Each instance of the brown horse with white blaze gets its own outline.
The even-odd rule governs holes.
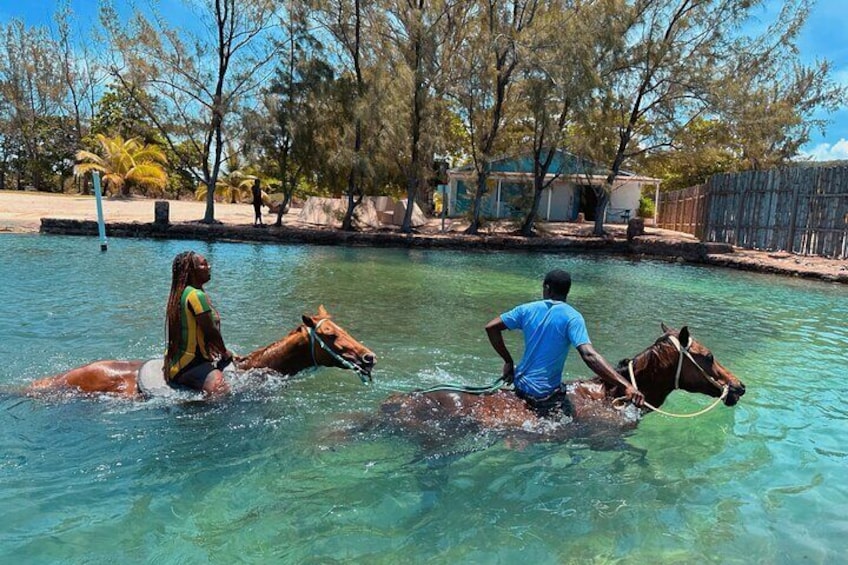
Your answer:
[[[686,326],[678,332],[663,325],[664,334],[652,345],[631,359],[619,364],[618,371],[644,394],[646,405],[640,412],[634,407],[626,408],[620,404],[625,393],[620,385],[613,386],[598,377],[567,383],[566,390],[573,424],[596,424],[624,428],[635,427],[642,413],[658,408],[675,389],[708,395],[720,399],[728,406],[734,406],[745,392],[744,384],[716,360],[710,350],[692,338]],[[450,391],[415,392],[391,395],[381,406],[383,420],[388,419],[390,426],[420,433],[431,423],[436,425],[449,419],[462,420],[462,429],[526,430],[539,428],[540,418],[511,390],[501,389],[494,393],[480,394]]]
[[[285,375],[293,375],[305,369],[319,366],[334,367],[353,370],[364,380],[371,380],[371,372],[376,362],[376,355],[333,321],[322,305],[316,316],[302,316],[302,323],[282,339],[245,356],[235,356],[234,363],[237,370],[268,368]],[[57,375],[36,380],[27,387],[26,392],[31,395],[59,391],[69,391],[87,394],[108,394],[136,399],[141,396],[138,384],[138,372],[145,361],[99,360]]]

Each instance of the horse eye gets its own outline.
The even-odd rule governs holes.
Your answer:
[[[710,354],[706,356],[706,360],[711,364],[714,362],[714,358],[713,354]]]

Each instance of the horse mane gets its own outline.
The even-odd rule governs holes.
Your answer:
[[[257,359],[289,342],[295,335],[299,333],[305,328],[305,324],[301,323],[292,330],[285,336],[278,340],[261,348],[255,350],[240,358],[239,360]]]
[[[673,350],[662,346],[667,340],[669,333],[666,333],[661,336],[652,344],[636,355],[632,358],[625,358],[619,361],[616,367],[616,371],[629,381],[629,366],[632,361],[635,372],[640,372],[643,379],[647,378],[651,383],[657,374],[658,369],[663,368],[675,362],[676,358],[673,353]]]

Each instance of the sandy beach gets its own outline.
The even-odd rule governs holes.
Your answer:
[[[91,195],[75,195],[17,191],[0,191],[0,231],[15,232],[38,232],[40,227],[40,219],[44,217],[93,221],[97,219],[95,197]],[[154,200],[145,198],[134,197],[129,199],[102,198],[103,211],[106,222],[152,222],[154,218]],[[232,204],[216,203],[215,212],[216,219],[228,224],[253,224],[253,207],[249,204]],[[183,201],[171,200],[169,206],[171,222],[182,222],[202,219],[205,212],[205,203],[198,201]]]
[[[57,194],[17,191],[0,191],[0,232],[15,233],[39,233],[42,218],[96,221],[97,217],[95,196]],[[833,281],[848,284],[848,260],[801,256],[780,252],[757,251],[735,248],[733,253],[707,256],[705,263],[724,267]],[[103,207],[106,223],[133,222],[149,223],[154,221],[154,199],[133,197],[128,199],[103,198]],[[253,225],[253,210],[251,204],[236,204],[216,203],[215,218],[226,225],[247,227]],[[591,238],[592,224],[555,223],[540,226],[541,237],[560,238]],[[205,212],[205,202],[169,200],[170,221],[174,223],[202,220]],[[444,237],[468,238],[460,234],[466,223],[460,220],[446,222],[447,233],[441,233],[441,219],[433,218],[417,232],[424,237]],[[650,237],[669,242],[695,242],[694,238],[687,234],[652,228],[645,230]],[[283,219],[285,225],[304,229],[327,230],[320,227],[301,223],[298,219],[299,209],[292,209]],[[484,232],[490,234],[505,234],[514,227],[507,223],[490,224]],[[611,225],[606,228],[614,238],[624,238],[624,225]],[[273,215],[262,212],[266,223],[273,223],[275,219]],[[485,248],[485,238],[478,240],[480,247]]]

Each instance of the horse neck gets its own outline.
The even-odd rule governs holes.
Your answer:
[[[674,389],[674,382],[677,365],[677,357],[674,350],[661,344],[655,344],[632,359],[633,372],[637,387],[643,394],[647,402],[656,407],[660,406]],[[630,379],[626,364],[623,368],[623,375],[626,380]]]
[[[236,363],[239,369],[245,370],[255,368],[269,368],[286,375],[293,375],[304,369],[314,366],[312,358],[308,333],[303,331],[303,325],[279,341],[250,353]]]

